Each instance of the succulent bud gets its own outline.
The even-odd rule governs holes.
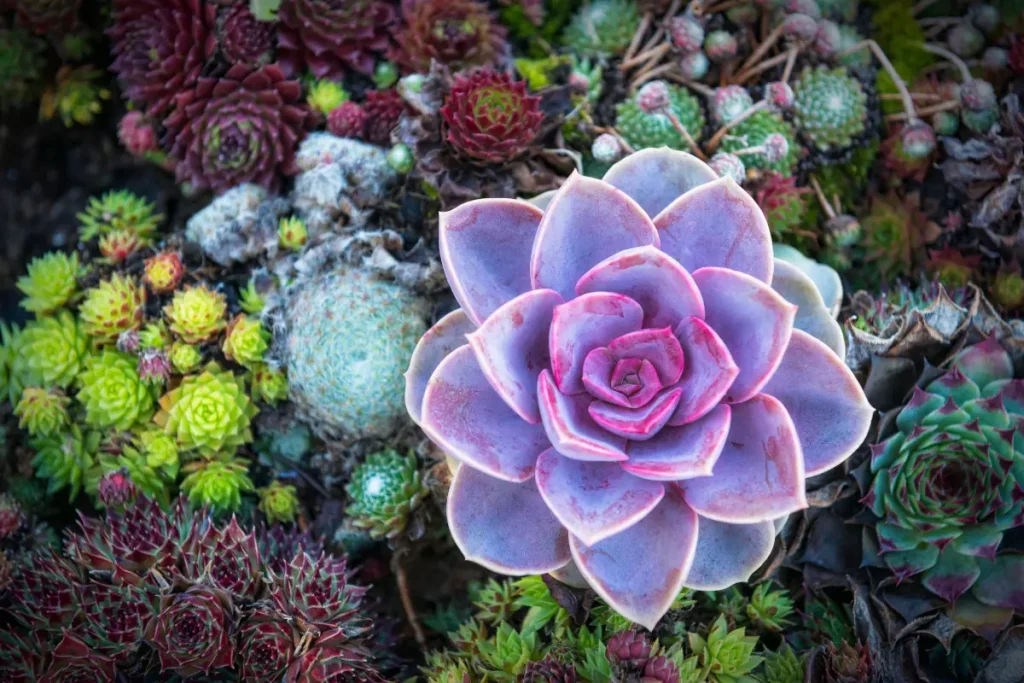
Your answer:
[[[743,183],[746,177],[746,169],[742,160],[737,156],[733,154],[724,152],[719,152],[710,159],[709,166],[721,177],[730,177],[739,184]]]
[[[622,147],[618,139],[613,134],[605,133],[598,136],[592,143],[591,153],[595,160],[604,163],[611,163],[619,159],[623,152]]]

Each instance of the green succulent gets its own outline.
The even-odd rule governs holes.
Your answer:
[[[516,591],[514,602],[515,608],[528,610],[524,617],[521,630],[525,633],[541,630],[551,623],[551,632],[556,637],[560,637],[571,632],[572,618],[563,606],[559,605],[541,576],[529,576],[512,582]]]
[[[479,655],[490,678],[496,681],[506,681],[512,683],[530,661],[539,658],[538,638],[536,633],[522,634],[503,621],[498,627],[493,638],[481,641],[478,645]]]
[[[237,511],[241,505],[241,493],[254,491],[254,485],[248,474],[248,467],[246,461],[234,459],[220,460],[198,461],[187,466],[183,469],[190,474],[181,482],[181,488],[193,505],[208,506],[219,513]]]
[[[222,350],[226,358],[246,367],[250,367],[261,362],[269,346],[270,334],[259,320],[245,315],[237,315],[228,327],[222,346]]]
[[[804,664],[789,645],[784,643],[777,652],[769,652],[765,659],[764,671],[765,683],[804,683],[805,679]]]
[[[153,420],[164,429],[166,434],[173,436],[183,450],[195,450],[205,457],[213,457],[219,454],[231,455],[238,446],[250,443],[253,437],[249,422],[259,412],[245,393],[243,381],[231,373],[220,369],[216,364],[210,364],[198,375],[185,377],[178,387],[164,395],[159,401],[160,409]]]
[[[273,524],[277,523],[286,524],[294,523],[300,508],[296,487],[291,485],[285,485],[274,479],[269,486],[259,490],[259,508],[266,518],[268,523]]]
[[[762,583],[756,587],[746,607],[746,614],[751,624],[760,631],[765,631],[777,633],[791,623],[788,617],[793,614],[793,602],[788,596],[787,591],[772,591],[770,583]]]
[[[100,432],[92,431],[83,433],[77,425],[73,425],[67,431],[30,440],[30,444],[37,453],[31,462],[37,478],[48,480],[47,494],[51,495],[64,488],[70,489],[69,499],[74,500],[84,485],[86,473],[94,466],[94,460],[101,438]]]
[[[181,374],[187,374],[192,372],[200,366],[203,360],[202,353],[194,346],[185,342],[178,341],[173,343],[168,354],[168,359],[176,371]]]
[[[635,149],[639,149],[664,146],[679,150],[690,150],[689,144],[675,127],[669,117],[663,113],[648,113],[642,110],[635,96],[622,101],[617,107],[616,128],[627,142]],[[702,140],[705,118],[700,102],[682,86],[668,85],[669,99],[668,109],[696,142]]]
[[[113,344],[124,331],[140,329],[144,319],[144,308],[146,300],[146,289],[134,279],[115,273],[112,277],[87,290],[79,311],[83,331],[99,344]]]
[[[640,12],[634,0],[596,0],[583,5],[572,18],[562,36],[562,42],[575,54],[590,57],[603,57],[620,55],[626,51],[640,24]]]
[[[284,372],[280,369],[264,363],[257,363],[250,368],[247,377],[251,390],[251,395],[254,400],[258,399],[272,406],[276,406],[281,401],[288,398],[288,383]]]
[[[266,303],[263,297],[257,289],[255,279],[250,279],[245,287],[239,290],[239,305],[243,311],[251,315],[258,315],[265,307]]]
[[[0,112],[6,112],[26,105],[37,96],[41,88],[43,72],[46,63],[44,55],[46,48],[45,41],[19,28],[0,28]]]
[[[69,255],[62,252],[50,252],[34,260],[27,266],[27,274],[18,279],[17,286],[26,297],[20,304],[25,310],[38,314],[52,313],[66,304],[73,298],[77,290],[77,279],[81,272],[77,253]]]
[[[155,212],[155,205],[125,189],[106,193],[100,197],[92,197],[84,212],[78,214],[80,239],[85,242],[116,232],[127,231],[135,235],[143,246],[153,241],[163,216]]]
[[[307,89],[307,103],[311,109],[325,115],[345,102],[349,100],[349,95],[339,83],[326,79],[314,81]]]
[[[71,400],[60,390],[48,390],[37,387],[26,387],[14,410],[14,414],[19,417],[19,427],[28,431],[32,437],[41,437],[56,434],[71,426],[67,408]]]
[[[19,332],[12,333],[9,347],[11,355],[10,388],[15,397],[20,396],[22,387],[31,386],[68,388],[80,371],[87,352],[87,339],[74,317],[68,311],[62,311],[55,315],[40,318],[29,323]]]
[[[743,162],[746,167],[775,172],[782,176],[791,176],[795,171],[799,156],[799,146],[796,141],[792,126],[777,113],[761,109],[735,126],[725,135],[719,148],[723,152],[734,152],[751,147],[760,146],[769,135],[777,133],[785,137],[788,144],[787,155],[776,161],[770,162],[761,154],[743,155]]]
[[[795,98],[793,108],[794,117],[798,130],[809,139],[814,147],[823,151],[849,148],[853,143],[853,139],[865,131],[867,117],[866,96],[859,81],[849,75],[845,67],[828,68],[822,65],[804,70],[793,85]]]
[[[688,634],[688,645],[691,652],[697,659],[701,674],[709,681],[716,683],[731,683],[745,676],[762,663],[764,658],[753,654],[759,638],[752,636],[746,636],[743,628],[729,631],[724,617],[718,616],[706,640],[697,634],[693,633]]]
[[[404,529],[410,514],[428,492],[419,473],[415,455],[410,452],[406,457],[391,449],[370,455],[353,472],[351,480],[346,490],[352,502],[347,511],[356,527],[366,529],[373,538],[394,538]]]
[[[865,502],[881,520],[876,527],[879,550],[886,564],[901,579],[920,574],[922,586],[952,603],[969,589],[978,602],[995,607],[1019,607],[1015,591],[1010,588],[1024,565],[1024,555],[997,555],[1005,531],[1024,524],[1024,498],[1018,495],[1024,484],[1024,436],[1019,426],[1024,415],[1024,380],[1014,379],[1014,365],[1008,353],[992,337],[961,351],[945,374],[916,390],[895,419],[896,431],[872,449],[871,470],[875,479]]]
[[[509,620],[520,607],[515,603],[519,592],[513,581],[509,580],[498,581],[494,579],[489,579],[485,584],[477,586],[471,595],[472,601],[477,608],[474,618],[485,624],[496,625]]]
[[[138,436],[139,450],[144,454],[147,466],[152,469],[160,471],[166,479],[173,481],[177,478],[180,468],[180,456],[177,444],[172,437],[159,430],[152,429],[143,431]]]
[[[844,66],[855,69],[863,69],[871,65],[872,55],[868,49],[860,49],[838,57],[838,62]],[[850,24],[840,24],[839,29],[840,40],[837,48],[840,54],[852,47],[864,41],[864,36],[860,34],[856,27]]]
[[[159,321],[146,324],[139,332],[139,340],[141,348],[150,348],[163,349],[168,347],[172,342],[172,338],[164,322],[161,320]]]
[[[65,65],[58,70],[52,86],[44,91],[40,99],[39,115],[41,120],[50,120],[59,116],[66,127],[71,127],[76,124],[90,126],[102,109],[101,101],[110,99],[111,92],[100,85],[104,72],[91,65],[72,67]]]
[[[170,501],[171,490],[176,480],[176,472],[172,477],[167,470],[152,466],[145,454],[133,446],[125,444],[119,454],[100,453],[96,460],[96,465],[87,473],[85,489],[90,495],[95,496],[101,479],[109,473],[124,470],[130,477],[133,484],[145,495],[165,505]]]
[[[170,329],[178,338],[187,343],[192,344],[209,341],[220,334],[226,327],[227,302],[224,296],[203,285],[197,285],[175,292],[171,302],[164,307],[164,314],[170,325]]]
[[[12,328],[2,321],[0,321],[0,396],[9,395],[13,404],[20,397],[11,395],[11,368],[14,358],[14,343],[16,336],[17,328]]]
[[[154,399],[149,387],[140,379],[135,356],[108,349],[86,360],[84,371],[78,377],[79,390],[76,398],[85,408],[84,420],[87,425],[99,429],[129,430],[135,425],[149,420],[154,411]]]

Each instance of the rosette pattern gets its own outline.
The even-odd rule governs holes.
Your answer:
[[[758,205],[737,185],[687,153],[654,148],[636,153],[611,168],[602,181],[573,174],[556,193],[534,204],[515,200],[477,199],[441,216],[439,240],[444,269],[461,308],[440,320],[419,343],[407,374],[407,405],[411,415],[442,450],[460,463],[447,502],[452,535],[466,557],[498,572],[515,575],[546,573],[581,577],[623,616],[652,628],[684,586],[715,591],[747,578],[768,556],[776,536],[772,521],[806,507],[804,478],[837,466],[861,444],[873,413],[856,379],[836,354],[824,304],[808,278],[773,257],[768,227]],[[834,349],[802,329],[827,330]]]

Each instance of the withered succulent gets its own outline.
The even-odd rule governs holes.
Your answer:
[[[279,10],[278,46],[280,62],[290,76],[299,76],[306,67],[318,78],[337,78],[350,69],[368,75],[373,73],[376,55],[383,53],[391,45],[390,34],[397,20],[397,13],[391,3],[380,0],[283,0]]]
[[[309,120],[309,111],[301,99],[301,87],[298,81],[288,80],[280,67],[273,64],[259,67],[237,64],[219,78],[203,77],[176,98],[174,110],[165,122],[170,132],[170,155],[177,162],[176,173],[180,182],[188,182],[197,190],[211,188],[220,193],[243,183],[253,183],[268,187],[277,186],[279,179],[278,174],[292,174],[298,170],[294,162],[295,148]]]
[[[543,116],[539,108],[540,98],[528,96],[524,81],[514,81],[506,74],[487,69],[481,69],[467,76],[457,75],[441,112],[445,122],[447,142],[474,161],[487,164],[501,163],[521,155],[527,150],[539,131]]]
[[[172,107],[175,96],[196,84],[206,64],[213,56],[218,45],[215,34],[216,3],[206,0],[114,0],[113,26],[109,30],[114,58],[111,69],[118,77],[123,92],[128,99],[147,104],[147,114],[154,116],[164,114]]]
[[[491,65],[505,49],[506,30],[491,13],[484,2],[477,0],[402,0],[403,29],[398,37],[398,58],[409,70],[427,72],[432,59],[455,70],[476,66]]]

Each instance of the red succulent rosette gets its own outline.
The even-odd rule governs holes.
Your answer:
[[[161,598],[160,614],[147,626],[146,639],[156,651],[163,671],[171,670],[183,677],[190,676],[200,672],[207,673],[214,669],[231,666],[234,660],[235,648],[233,636],[234,610],[230,597],[224,592],[206,585],[196,584],[181,592]]]
[[[195,526],[188,539],[182,544],[182,561],[186,578],[197,581],[205,575],[212,584],[238,598],[252,599],[256,597],[263,583],[262,564],[255,532],[245,532],[233,516],[230,523],[222,529],[214,526]]]
[[[230,63],[257,64],[265,64],[271,60],[276,39],[275,23],[257,20],[250,11],[248,2],[236,2],[223,13],[219,21],[217,34],[221,52]]]
[[[107,683],[116,680],[116,669],[114,661],[93,651],[81,640],[69,632],[65,632],[63,637],[53,653],[50,665],[41,678],[38,679],[39,683]]]
[[[391,30],[397,19],[397,13],[390,3],[379,0],[284,0],[280,6],[278,36],[279,58],[283,68],[292,77],[307,68],[318,78],[336,77],[348,68],[368,75],[373,72],[376,54],[386,51],[390,45]]]
[[[383,146],[389,146],[391,132],[397,126],[402,115],[409,107],[395,89],[368,92],[362,109],[365,115],[364,134],[365,139],[371,143]]]
[[[241,627],[239,634],[238,673],[241,680],[250,681],[279,681],[293,660],[292,654],[295,647],[293,628],[286,618],[273,610],[257,608]]]
[[[126,661],[141,647],[146,625],[155,614],[156,598],[144,589],[129,585],[111,585],[92,581],[74,586],[74,595],[81,612],[81,619],[75,630],[85,643],[96,652],[117,661]]]
[[[217,39],[215,34],[216,6],[206,0],[114,0],[114,23],[109,30],[114,58],[111,69],[118,77],[122,90],[129,100],[146,103],[148,114],[152,116],[163,114],[172,106],[174,97],[197,82],[207,62],[217,51]]]
[[[540,98],[528,96],[524,82],[511,80],[508,75],[490,70],[479,70],[467,76],[457,76],[441,112],[444,119],[447,141],[460,152],[477,161],[485,163],[501,163],[523,154],[537,136],[543,119],[539,106]]]
[[[431,59],[455,69],[493,64],[506,49],[506,30],[488,9],[486,3],[475,0],[402,0],[404,27],[398,39],[399,49],[396,58],[410,70],[424,72],[429,71]]]
[[[78,574],[70,564],[51,550],[33,557],[31,563],[31,571],[16,570],[7,593],[17,609],[17,613],[30,620],[32,629],[45,629],[58,632],[61,628],[70,626],[75,616],[77,609],[73,588],[78,579]]]
[[[309,120],[309,111],[301,102],[301,86],[298,81],[288,80],[279,66],[272,64],[257,68],[245,65],[235,65],[221,78],[200,78],[195,87],[178,95],[174,111],[165,122],[171,136],[170,155],[177,161],[176,172],[179,182],[189,182],[196,190],[211,189],[221,192],[246,182],[272,187],[278,183],[278,173],[291,174],[297,171],[294,161],[295,148]]]
[[[350,641],[348,637],[340,630],[331,631],[320,637],[312,647],[294,660],[283,678],[284,683],[332,683],[336,681],[358,681],[362,683],[384,683],[385,679],[377,673],[368,662],[368,653]]]

